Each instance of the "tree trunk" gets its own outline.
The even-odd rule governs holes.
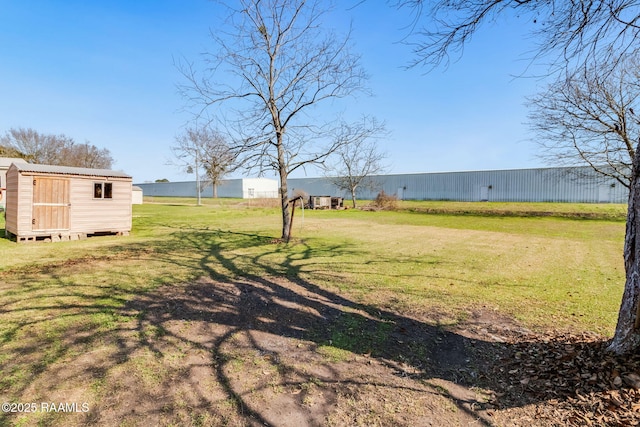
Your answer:
[[[282,240],[288,243],[290,239],[290,228],[291,216],[289,200],[288,196],[287,177],[287,173],[281,169],[280,174],[280,194],[282,213]]]
[[[201,206],[201,184],[199,174],[199,166],[197,157],[196,156],[195,162],[196,168],[195,166],[196,180],[197,204],[199,206]]]
[[[624,250],[624,255],[626,278],[625,287],[614,337],[607,350],[618,354],[634,352],[640,344],[640,310],[638,306],[640,302],[640,181],[640,156],[636,156],[633,164],[629,197]]]
[[[213,191],[213,198],[217,198],[218,196],[217,187],[217,183],[213,182],[215,183],[212,183]]]
[[[290,232],[291,214],[288,193],[288,188],[287,183],[288,173],[286,165],[285,153],[282,140],[282,133],[277,131],[277,143],[278,165],[278,169],[280,181],[280,194],[282,214],[282,240],[287,243],[290,241]]]
[[[353,208],[356,209],[356,189],[354,188],[352,188],[351,193],[352,198]]]

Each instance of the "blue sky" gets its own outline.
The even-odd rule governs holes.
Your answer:
[[[0,0],[0,134],[13,127],[28,127],[43,133],[62,134],[109,149],[116,160],[114,167],[134,176],[134,182],[152,181],[159,178],[182,181],[194,178],[167,164],[172,156],[170,147],[190,116],[182,110],[184,103],[175,86],[183,81],[174,64],[175,57],[197,60],[199,53],[214,48],[208,34],[220,17],[220,7],[208,0],[138,0],[86,1]],[[465,49],[462,59],[429,72],[420,68],[405,70],[403,66],[413,58],[410,48],[398,42],[408,33],[404,28],[412,19],[407,13],[389,8],[383,0],[344,0],[332,14],[337,31],[344,31],[350,21],[353,27],[353,50],[362,55],[362,64],[370,76],[369,86],[374,96],[352,100],[335,107],[358,116],[366,113],[386,122],[389,135],[380,145],[388,153],[389,173],[406,173],[521,168],[545,166],[535,157],[536,149],[526,124],[525,97],[535,94],[541,82],[530,78],[513,78],[527,69],[526,52],[533,47],[526,38],[527,22],[522,18],[505,19],[482,29]],[[319,175],[314,171],[307,171],[310,176]]]

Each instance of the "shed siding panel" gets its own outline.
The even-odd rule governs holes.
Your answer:
[[[6,230],[14,234],[15,234],[18,229],[19,208],[18,201],[19,175],[15,169],[7,172],[7,179],[6,183],[8,188],[5,193],[6,197]]]
[[[107,181],[96,179],[84,178],[82,179],[74,179],[71,184],[71,222],[73,231],[87,233],[117,231],[131,231],[131,181],[117,181],[113,179]],[[94,184],[100,182],[111,182],[112,186],[112,199],[96,199],[93,192]]]
[[[24,176],[19,173],[15,168],[10,168],[7,174],[7,213],[6,230],[15,235],[32,235],[32,200],[33,190],[32,177]]]
[[[20,175],[18,186],[18,227],[19,233],[14,234],[27,235],[32,234],[32,206],[33,190],[32,177]]]

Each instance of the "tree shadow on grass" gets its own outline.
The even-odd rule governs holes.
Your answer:
[[[465,331],[439,326],[436,319],[412,317],[351,300],[324,283],[339,280],[326,267],[346,256],[365,257],[347,244],[318,247],[302,242],[290,246],[274,244],[268,236],[217,230],[190,230],[177,231],[170,239],[113,248],[116,260],[155,262],[188,273],[193,279],[176,283],[164,277],[165,284],[149,292],[138,292],[120,284],[140,279],[123,268],[111,283],[91,283],[91,276],[83,277],[79,265],[51,265],[37,272],[43,285],[27,285],[34,272],[18,271],[4,276],[8,285],[0,290],[0,320],[11,318],[0,334],[0,344],[11,357],[0,358],[0,370],[7,374],[0,383],[2,398],[17,402],[28,400],[92,402],[88,413],[39,413],[36,419],[51,425],[140,423],[202,425],[442,425],[500,423],[501,410],[523,409],[526,405],[538,405],[537,414],[512,412],[512,417],[541,417],[542,423],[571,421],[576,415],[610,416],[607,405],[594,411],[591,399],[580,400],[580,392],[605,393],[622,400],[618,408],[633,404],[637,396],[626,393],[611,374],[617,368],[619,379],[626,379],[630,362],[599,356],[603,340],[568,336],[540,340],[509,323],[498,325],[496,316],[471,318]],[[20,422],[20,414],[4,414],[0,423]],[[9,284],[26,283],[23,289]],[[375,261],[393,263],[392,258]],[[32,303],[23,303],[28,294]]]

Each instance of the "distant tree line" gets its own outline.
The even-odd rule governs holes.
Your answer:
[[[113,159],[108,149],[104,148],[99,148],[89,142],[77,143],[73,139],[62,134],[56,135],[40,133],[30,128],[12,128],[0,138],[0,156],[22,158],[31,163],[103,169],[112,169]]]

